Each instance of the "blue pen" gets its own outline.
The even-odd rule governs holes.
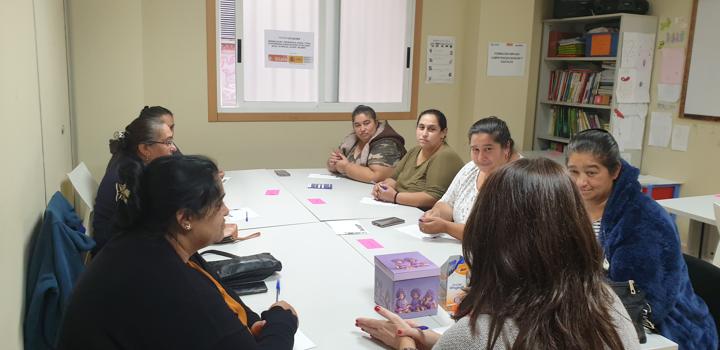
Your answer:
[[[276,282],[276,304],[279,300],[280,288],[280,280],[278,277],[278,280]]]
[[[419,327],[414,327],[417,329],[422,331],[430,329],[426,326],[417,326]]]

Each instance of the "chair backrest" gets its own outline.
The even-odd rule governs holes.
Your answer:
[[[695,293],[703,299],[707,305],[711,315],[715,321],[717,330],[720,335],[720,282],[720,268],[709,262],[689,255],[683,254],[688,270],[689,277]]]
[[[84,162],[80,162],[71,172],[67,174],[75,190],[89,209],[93,209],[94,199],[98,189],[98,184],[94,179]]]

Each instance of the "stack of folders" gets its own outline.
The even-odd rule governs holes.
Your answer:
[[[558,41],[558,52],[557,56],[562,57],[580,57],[584,56],[585,43],[584,39],[580,36],[572,38],[564,39]]]

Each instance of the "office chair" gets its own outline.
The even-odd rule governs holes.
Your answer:
[[[717,330],[720,335],[720,282],[720,268],[711,263],[689,255],[683,254],[688,270],[688,272],[692,286],[696,294],[704,300],[708,307],[711,315],[715,321]]]

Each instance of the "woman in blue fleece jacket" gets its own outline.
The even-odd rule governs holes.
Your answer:
[[[639,287],[647,292],[647,300],[652,309],[651,320],[662,335],[678,343],[680,349],[718,349],[718,337],[714,322],[704,301],[694,293],[680,247],[680,239],[672,219],[654,200],[642,193],[638,180],[639,170],[620,158],[618,144],[606,130],[592,129],[578,133],[571,141],[568,147],[568,169],[580,190],[597,236],[605,254],[608,277],[614,281],[634,280]]]

